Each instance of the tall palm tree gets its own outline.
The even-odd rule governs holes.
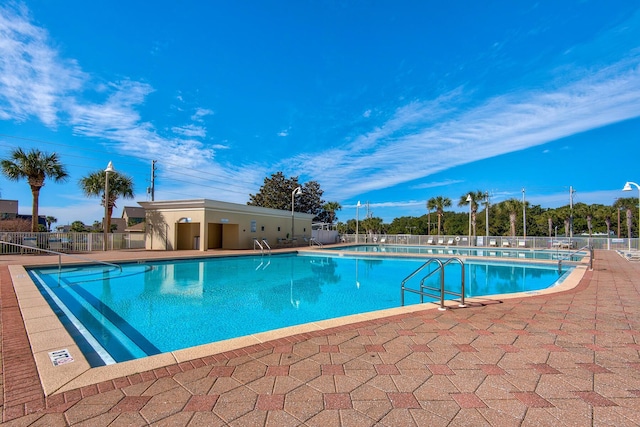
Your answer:
[[[0,160],[1,171],[9,180],[18,181],[22,179],[26,179],[31,189],[32,197],[32,220],[31,227],[33,232],[39,231],[38,220],[39,196],[41,188],[44,186],[46,177],[52,178],[55,182],[63,182],[68,178],[68,174],[56,153],[46,153],[36,149],[32,149],[26,153],[22,148],[17,148],[11,152],[9,158]]]
[[[120,197],[127,199],[133,199],[134,195],[133,182],[131,178],[119,172],[112,172],[108,174],[109,178],[109,194],[105,196],[105,177],[106,173],[102,170],[98,170],[80,179],[79,184],[84,194],[90,197],[102,197],[101,205],[104,206],[107,202],[107,213],[104,226],[108,232],[111,232],[111,219],[114,207],[116,207],[116,200]]]
[[[50,232],[51,232],[51,226],[52,224],[57,222],[57,218],[56,218],[52,216],[47,216],[46,219],[47,227],[47,231]]]
[[[633,219],[632,208],[634,211],[637,206],[637,199],[633,198],[618,198],[614,204],[614,207],[625,210],[626,214],[626,221],[628,233],[628,238],[631,239],[632,237],[632,217]]]
[[[596,217],[603,219],[606,225],[607,229],[607,238],[610,238],[611,234],[611,218],[615,213],[615,209],[610,206],[601,205],[597,207],[596,212]]]
[[[501,202],[497,208],[503,212],[508,214],[510,223],[511,236],[515,238],[516,232],[516,221],[517,215],[522,209],[522,202],[514,198]]]
[[[326,202],[322,207],[329,215],[329,221],[332,225],[335,220],[336,220],[336,216],[335,212],[342,209],[342,206],[337,202]]]
[[[476,220],[479,204],[485,200],[485,195],[486,194],[479,190],[474,192],[469,192],[461,196],[457,206],[466,206],[471,205],[471,216],[472,234],[475,238],[476,234]],[[467,198],[471,198],[470,202]]]
[[[438,218],[438,235],[440,235],[441,227],[441,219],[444,213],[444,208],[451,206],[451,199],[446,197],[438,196],[433,198],[432,198],[427,201],[427,208],[430,210],[435,210],[437,214]]]

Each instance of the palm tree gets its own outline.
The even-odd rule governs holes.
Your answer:
[[[57,222],[57,218],[56,218],[52,216],[47,216],[46,219],[47,227],[47,231],[50,232],[51,232],[51,226],[52,224]]]
[[[607,229],[607,238],[610,238],[611,234],[611,219],[615,212],[614,207],[601,205],[596,208],[596,217],[603,219],[606,225]]]
[[[485,195],[486,194],[479,190],[474,192],[469,192],[461,196],[457,206],[466,206],[471,205],[471,219],[472,231],[474,238],[476,235],[476,219],[479,203],[485,201]],[[472,200],[467,200],[469,198]]]
[[[438,235],[440,235],[441,227],[441,219],[444,213],[444,208],[451,206],[451,199],[446,197],[438,196],[433,198],[432,198],[427,201],[427,208],[430,210],[436,210],[438,218]]]
[[[329,219],[329,221],[332,225],[336,218],[335,212],[342,209],[342,206],[337,202],[326,202],[322,207],[322,209],[328,213]]]
[[[103,227],[109,232],[111,232],[111,217],[118,197],[122,197],[128,199],[133,199],[134,195],[133,182],[131,178],[118,172],[113,172],[109,173],[109,192],[108,197],[105,197],[105,177],[106,173],[102,170],[98,170],[80,179],[79,184],[85,195],[91,197],[102,197],[101,205],[105,207],[105,200],[107,203],[107,213]]]
[[[9,180],[18,181],[21,179],[26,179],[31,189],[32,197],[32,220],[31,224],[32,232],[39,231],[38,222],[39,194],[41,189],[44,185],[47,177],[53,178],[54,182],[64,182],[68,177],[65,167],[61,164],[56,153],[44,153],[37,149],[32,149],[28,152],[23,151],[20,147],[12,151],[9,158],[0,160],[1,171]]]
[[[615,207],[624,209],[626,212],[626,221],[628,232],[628,238],[631,239],[632,237],[632,222],[633,224],[632,217],[633,219],[632,209],[636,210],[635,209],[637,205],[637,199],[633,198],[620,198],[616,200],[614,205]]]
[[[511,236],[515,239],[516,231],[516,223],[517,213],[522,210],[522,202],[514,198],[501,202],[497,208],[503,212],[508,214],[510,223]]]

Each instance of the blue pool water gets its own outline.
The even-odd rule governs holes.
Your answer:
[[[102,265],[61,268],[40,268],[28,270],[30,275],[57,312],[76,340],[92,365],[108,364],[304,323],[400,306],[400,285],[402,280],[424,263],[426,259],[410,258],[290,255],[250,256],[164,261],[122,265],[122,270]],[[555,265],[541,265],[470,261],[465,263],[466,297],[536,290],[546,288],[563,279],[568,272],[559,273]],[[450,265],[445,268],[446,288],[459,291],[461,279],[461,265]],[[409,287],[417,288],[422,277],[429,271],[430,267],[407,283]],[[419,303],[419,295],[405,293],[405,305]],[[432,286],[439,287],[439,274],[435,274],[426,282]]]
[[[513,248],[479,248],[457,247],[440,247],[396,245],[350,245],[352,246],[333,247],[326,250],[335,250],[385,254],[390,253],[394,254],[399,253],[429,255],[466,256],[473,256],[493,258],[514,258],[536,260],[556,260],[560,259],[570,261],[579,261],[587,254],[583,252],[573,252],[554,249],[546,250],[536,250]]]

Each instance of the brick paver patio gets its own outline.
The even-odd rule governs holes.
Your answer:
[[[443,312],[431,309],[303,334],[116,379],[47,397],[43,395],[6,265],[0,268],[0,304],[2,328],[2,416],[6,426],[58,426],[75,425],[98,426],[140,425],[193,426],[455,426],[635,426],[640,425],[640,263],[630,263],[613,252],[597,251],[593,271],[587,273],[575,289],[555,294],[512,299]]]

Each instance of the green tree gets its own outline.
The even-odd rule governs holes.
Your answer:
[[[522,202],[514,198],[503,201],[498,204],[498,209],[502,212],[507,214],[509,218],[510,230],[510,235],[515,238],[516,232],[516,219],[519,212],[522,211]]]
[[[383,220],[378,217],[371,217],[363,219],[360,223],[359,229],[365,231],[365,234],[379,234],[384,233],[383,224]]]
[[[116,200],[120,197],[127,199],[133,199],[134,195],[134,189],[132,179],[126,175],[115,171],[108,174],[109,184],[109,194],[105,195],[105,177],[106,173],[102,170],[98,170],[80,179],[79,184],[84,194],[89,197],[101,197],[101,204],[104,208],[106,202],[107,210],[107,214],[105,220],[107,230],[112,231],[111,226],[111,219],[114,207],[116,207]]]
[[[70,227],[70,231],[73,232],[86,232],[87,230],[86,226],[85,225],[82,221],[73,221]]]
[[[56,218],[52,216],[46,216],[47,230],[49,232],[51,232],[51,226],[52,224],[57,222],[57,218]]]
[[[257,194],[250,194],[250,199],[247,205],[254,206],[258,206],[275,209],[292,211],[292,197],[297,187],[301,187],[301,194],[294,196],[294,205],[293,210],[296,212],[309,213],[318,216],[322,210],[322,207],[325,202],[322,198],[323,191],[318,183],[314,181],[310,181],[302,185],[298,182],[298,177],[286,178],[282,172],[278,172],[264,179],[264,183]]]
[[[613,207],[609,206],[600,205],[596,211],[596,216],[604,220],[606,227],[606,233],[607,237],[611,237],[611,217],[615,214],[615,210]]]
[[[337,220],[336,211],[342,210],[342,206],[337,202],[328,202],[322,205],[322,210],[318,216],[318,221],[332,224]]]
[[[444,212],[444,208],[451,206],[451,199],[446,197],[438,196],[433,198],[432,198],[427,201],[427,208],[430,210],[435,210],[437,214],[438,218],[438,230],[437,234],[440,235],[441,229],[441,222]]]
[[[22,179],[26,179],[31,189],[32,197],[32,208],[31,231],[36,232],[39,230],[38,221],[39,197],[41,189],[45,184],[45,179],[48,177],[54,180],[54,182],[64,182],[68,178],[68,174],[65,168],[60,162],[58,155],[55,153],[46,153],[34,148],[28,152],[23,151],[20,147],[12,151],[9,158],[0,160],[0,164],[3,173],[9,180],[18,181]]]

